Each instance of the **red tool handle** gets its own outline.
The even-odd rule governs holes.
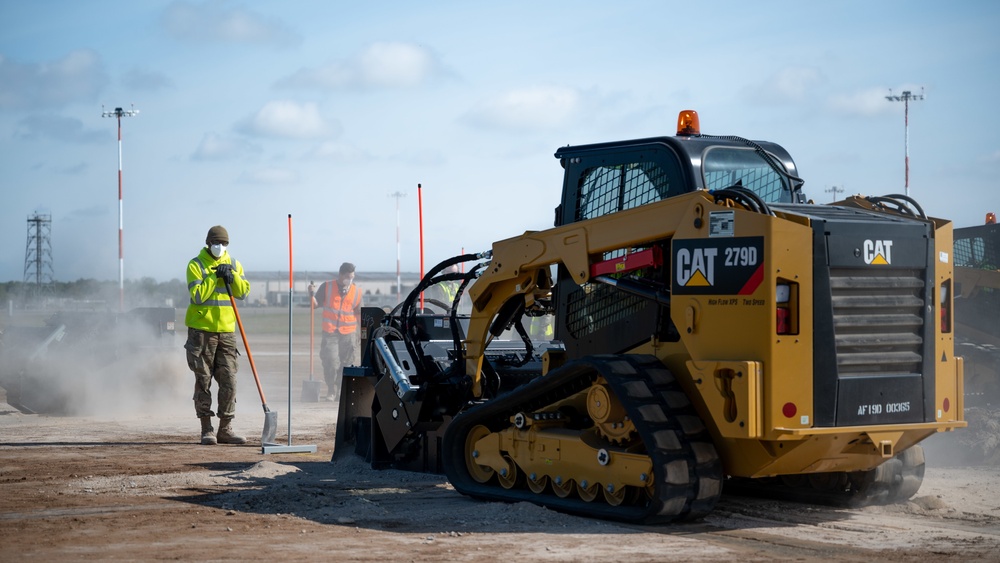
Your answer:
[[[238,325],[256,385],[262,401],[264,412],[269,412],[266,402],[266,398],[259,379],[253,358],[237,307],[229,283],[224,281]]]

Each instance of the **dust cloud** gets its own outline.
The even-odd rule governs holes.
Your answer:
[[[81,320],[77,318],[62,319],[42,329],[18,331],[8,328],[4,335],[0,371],[0,381],[7,392],[7,402],[25,412],[53,415],[78,416],[117,416],[191,413],[192,380],[187,368],[181,338],[171,333],[158,333],[148,322],[123,316],[108,322],[99,315]]]
[[[1000,467],[1000,399],[993,388],[987,388],[980,385],[970,385],[970,379],[966,371],[966,402],[963,413],[967,427],[935,434],[920,443],[924,447],[927,466],[932,467],[987,466]]]
[[[943,466],[971,465],[1000,467],[1000,350],[988,343],[982,342],[976,344],[966,341],[956,347],[956,354],[964,357],[964,417],[968,427],[936,435],[925,441],[931,446],[925,448],[928,463]]]

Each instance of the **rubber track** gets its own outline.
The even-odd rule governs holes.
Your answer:
[[[721,494],[723,472],[721,462],[707,430],[673,376],[655,356],[588,356],[572,362],[511,392],[465,411],[452,421],[445,434],[442,447],[445,472],[454,487],[463,494],[487,500],[512,502],[525,501],[561,511],[591,517],[639,523],[661,523],[699,518],[710,512]],[[488,483],[480,483],[470,477],[465,462],[466,435],[477,425],[483,425],[495,432],[510,427],[509,418],[518,412],[531,413],[588,388],[599,376],[603,376],[624,406],[652,460],[655,483],[654,496],[644,505],[611,506],[600,498],[590,503],[575,497],[560,498],[548,491],[539,495],[525,488],[503,489],[493,477]]]

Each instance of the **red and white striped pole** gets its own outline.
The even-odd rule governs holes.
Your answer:
[[[919,95],[913,94],[909,91],[903,91],[901,95],[893,95],[890,89],[890,95],[885,98],[890,101],[904,101],[904,193],[909,198],[909,175],[908,126],[908,107],[909,101],[918,101],[924,99],[923,88]]]
[[[102,117],[116,117],[118,129],[118,212],[119,219],[118,232],[119,264],[119,312],[124,312],[124,269],[123,246],[123,193],[122,180],[123,176],[122,157],[122,139],[121,118],[134,116],[138,114],[140,110],[135,110],[134,107],[130,110],[124,110],[119,107],[112,111],[102,111]]]
[[[396,198],[396,279],[397,283],[396,287],[397,301],[397,306],[401,301],[401,279],[400,256],[401,252],[400,247],[400,214],[399,199],[406,196],[406,194],[398,191],[388,195],[392,197]]]
[[[904,103],[904,141],[905,163],[905,178],[904,183],[905,195],[909,196],[909,162],[908,139],[908,104],[909,98]]]
[[[420,272],[420,280],[422,280],[424,275],[424,249],[423,226],[422,199],[422,187],[420,183],[418,183],[418,205],[419,227],[419,250]],[[424,305],[424,295],[421,291],[420,298],[420,309],[423,313]]]

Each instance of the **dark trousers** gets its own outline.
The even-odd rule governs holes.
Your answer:
[[[324,378],[327,385],[329,395],[336,395],[343,375],[343,367],[353,365],[357,365],[360,345],[358,331],[345,335],[338,332],[330,333],[323,333],[320,354],[324,372]]]
[[[188,328],[188,338],[184,346],[188,365],[195,377],[194,400],[196,413],[199,418],[213,416],[211,386],[213,378],[218,383],[218,417],[223,418],[231,418],[235,416],[236,395],[236,376],[238,369],[238,363],[235,333],[214,333]]]

